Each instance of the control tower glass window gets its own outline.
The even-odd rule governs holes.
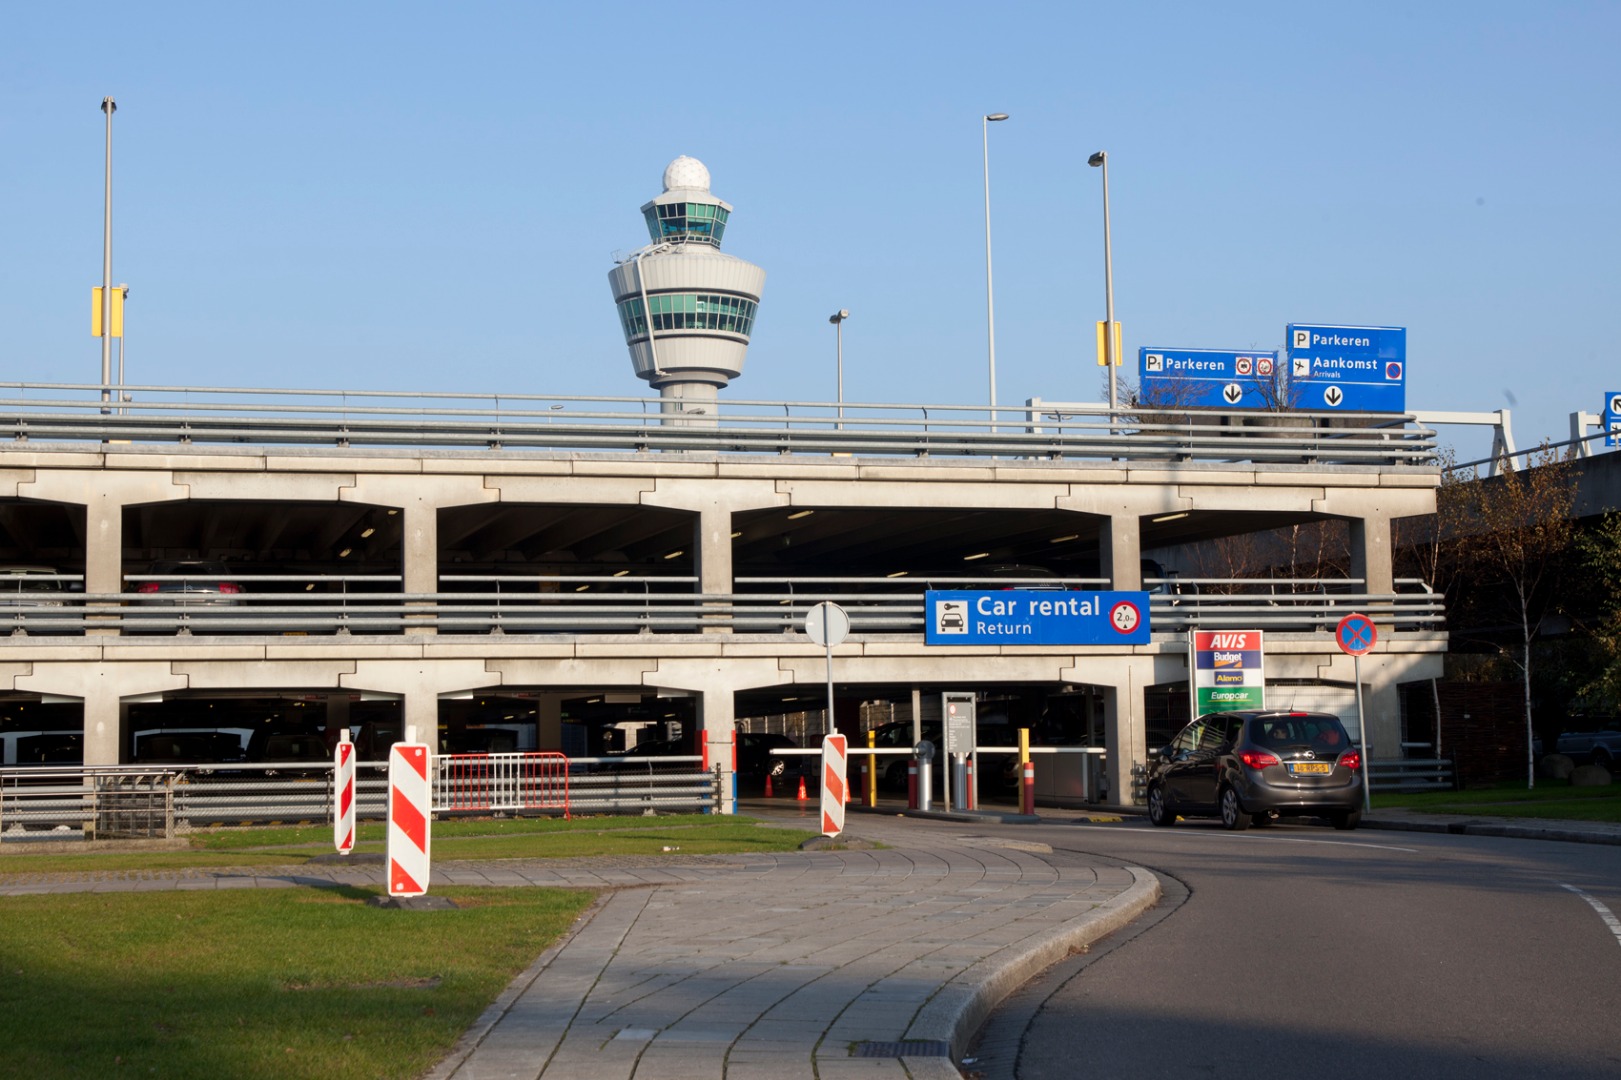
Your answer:
[[[645,217],[651,239],[655,242],[700,242],[720,246],[729,214],[725,208],[705,203],[672,203],[652,206],[645,211]]]
[[[745,298],[720,294],[663,294],[648,297],[654,320],[654,329],[656,333],[685,329],[715,330],[749,337],[757,307],[755,302]],[[621,303],[618,307],[627,342],[645,336],[647,332],[641,299],[637,297]]]

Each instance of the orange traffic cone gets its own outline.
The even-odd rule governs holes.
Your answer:
[[[764,797],[769,798],[773,797],[773,786],[771,773],[770,775],[769,771],[765,779],[764,792]]]
[[[805,801],[808,799],[804,777],[800,777],[796,799],[799,801]]]

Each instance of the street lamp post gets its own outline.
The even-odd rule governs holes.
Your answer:
[[[1004,113],[985,114],[982,119],[982,143],[984,166],[984,182],[986,245],[987,313],[989,370],[989,397],[992,431],[995,432],[996,406],[997,402],[993,288],[992,283],[991,233],[988,156],[988,123],[1008,120],[1009,114]]]
[[[1110,225],[1107,155],[1106,151],[1099,151],[1090,156],[1088,162],[1090,166],[1102,168],[1102,178],[1104,219],[1104,248],[1106,295],[1106,316],[1104,328],[1105,363],[1109,390],[1109,406],[1112,414],[1117,407],[1117,399],[1115,366],[1118,360],[1115,353],[1113,292],[1112,283],[1112,257]]]
[[[847,309],[841,309],[829,318],[829,322],[836,326],[837,352],[837,413],[839,421],[838,427],[842,429],[844,416],[843,372],[842,353],[842,323],[851,316]]]
[[[106,403],[110,401],[111,365],[112,282],[111,267],[111,202],[112,192],[111,169],[112,141],[112,117],[117,107],[113,98],[107,95],[101,103],[101,109],[106,116],[105,129],[104,235],[103,280],[101,298],[102,309],[101,372],[101,399],[106,413]]]

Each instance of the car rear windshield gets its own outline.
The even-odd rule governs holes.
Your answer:
[[[1258,717],[1251,720],[1251,739],[1259,745],[1274,750],[1308,748],[1319,754],[1336,755],[1350,747],[1348,735],[1337,717],[1322,715],[1290,715],[1288,716]]]

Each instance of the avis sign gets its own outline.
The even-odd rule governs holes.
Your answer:
[[[1195,715],[1264,708],[1264,679],[1262,630],[1199,631],[1190,631],[1191,676]]]

